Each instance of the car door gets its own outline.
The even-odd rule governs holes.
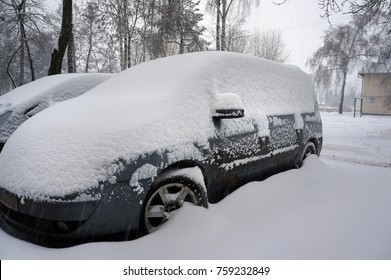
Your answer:
[[[263,174],[269,173],[271,155],[270,152],[269,137],[260,137],[259,128],[256,121],[252,118],[245,118],[239,118],[215,119],[214,122],[216,137],[210,140],[210,152],[213,163],[213,179],[208,192],[209,199],[212,203],[218,201],[242,185],[250,181],[257,180],[263,177]]]
[[[274,171],[277,172],[284,170],[293,166],[293,162],[297,153],[299,146],[298,141],[300,137],[302,132],[302,128],[297,120],[298,117],[292,114],[287,114],[285,115],[274,115],[268,117],[269,122],[270,136],[270,148],[272,155],[272,159],[271,164]]]

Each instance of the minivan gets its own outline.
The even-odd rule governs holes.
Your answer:
[[[37,114],[22,125],[10,138],[0,156],[0,199],[1,227],[12,235],[44,246],[59,247],[97,240],[123,240],[134,234],[138,236],[156,231],[170,216],[186,202],[206,207],[211,203],[216,203],[245,184],[293,168],[298,168],[309,154],[320,154],[322,147],[322,124],[311,77],[297,67],[274,62],[248,55],[225,52],[201,52],[157,59],[130,68],[76,98],[55,105]]]

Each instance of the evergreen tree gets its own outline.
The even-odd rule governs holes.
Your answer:
[[[203,16],[197,7],[200,2],[194,2],[191,0],[168,0],[167,4],[163,5],[161,12],[161,20],[157,23],[160,27],[160,34],[165,38],[162,40],[168,44],[176,44],[180,50],[176,52],[182,54],[186,52],[191,52],[204,50],[207,42],[200,37],[205,29],[198,24],[202,21]]]

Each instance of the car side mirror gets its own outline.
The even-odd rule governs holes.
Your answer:
[[[217,94],[215,105],[215,111],[213,117],[215,119],[223,119],[240,118],[244,117],[244,107],[241,99],[240,96],[234,93],[226,92],[228,93]]]

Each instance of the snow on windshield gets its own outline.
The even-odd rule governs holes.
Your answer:
[[[152,61],[130,68],[81,96],[58,104],[42,112],[26,122],[11,136],[0,156],[0,185],[21,196],[33,197],[52,196],[61,196],[96,186],[109,177],[106,167],[119,159],[130,159],[145,153],[178,147],[178,151],[185,146],[194,143],[202,146],[207,144],[208,139],[216,135],[212,119],[216,94],[230,92],[239,95],[242,100],[246,119],[258,122],[263,134],[268,134],[265,125],[265,114],[314,112],[313,86],[309,76],[296,67],[283,65],[246,55],[220,52],[206,52],[175,56]],[[189,149],[182,149],[185,153],[189,154]]]

